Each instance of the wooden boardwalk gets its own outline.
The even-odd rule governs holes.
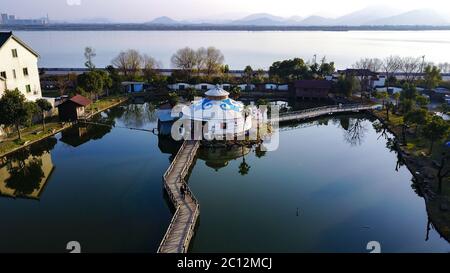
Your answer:
[[[160,253],[186,253],[188,249],[200,211],[198,201],[189,189],[183,198],[180,191],[181,185],[186,183],[184,179],[188,173],[191,166],[195,158],[200,142],[186,139],[183,143],[174,159],[169,167],[163,177],[164,181],[164,186],[176,210],[164,237],[161,242],[157,252]]]
[[[281,113],[278,118],[272,117],[272,122],[282,122],[308,119],[318,117],[323,115],[327,115],[337,113],[352,112],[356,112],[373,109],[378,106],[370,105],[351,104],[351,105],[332,106],[328,106],[316,108],[314,108],[298,111],[293,112]]]

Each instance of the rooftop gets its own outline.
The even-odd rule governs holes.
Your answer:
[[[206,96],[213,97],[224,97],[229,95],[229,92],[228,92],[221,88],[219,87],[221,86],[217,85],[215,87],[209,90],[205,93]]]
[[[330,89],[332,86],[331,82],[326,80],[296,80],[294,84],[296,88],[301,88],[320,89]]]

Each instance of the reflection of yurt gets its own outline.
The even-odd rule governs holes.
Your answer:
[[[216,171],[228,165],[229,161],[237,159],[246,155],[251,151],[251,148],[246,147],[232,146],[234,147],[214,148],[203,148],[199,150],[197,154],[199,159],[204,160],[206,165],[216,170]]]
[[[234,100],[229,98],[229,93],[218,86],[205,93],[206,97],[199,100],[193,101],[191,105],[187,106],[182,109],[183,119],[191,121],[192,128],[203,128],[203,136],[210,138],[217,136],[230,135],[242,135],[251,128],[252,124],[250,115],[245,111],[243,103]]]

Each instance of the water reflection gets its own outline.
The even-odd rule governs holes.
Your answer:
[[[242,162],[239,167],[239,172],[243,175],[247,174],[250,168],[249,164],[245,160],[245,155],[249,154],[252,149],[246,146],[241,146],[233,145],[235,146],[223,147],[205,147],[200,149],[198,153],[198,158],[205,161],[205,165],[215,170],[216,172],[228,165],[230,161],[235,160],[242,157]]]
[[[5,197],[39,199],[48,180],[54,168],[50,152],[58,141],[53,137],[51,137],[20,150],[1,159],[0,166],[0,195]]]
[[[141,128],[145,125],[149,123],[157,121],[157,117],[156,113],[157,107],[153,103],[150,102],[142,104],[130,104],[123,108],[124,110],[122,117],[125,126],[130,127],[137,128]]]

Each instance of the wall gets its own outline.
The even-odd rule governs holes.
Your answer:
[[[42,97],[40,82],[37,64],[38,58],[11,37],[0,49],[0,72],[5,71],[7,75],[6,84],[6,88],[12,90],[17,88],[20,92],[24,94],[28,100],[35,100]],[[12,49],[17,49],[18,57],[13,59],[12,53]],[[23,71],[24,67],[28,68],[28,76],[24,76]],[[31,92],[27,93],[25,86],[29,84],[31,87]],[[16,72],[16,80],[13,76],[13,68]],[[1,90],[0,96],[3,92]]]

